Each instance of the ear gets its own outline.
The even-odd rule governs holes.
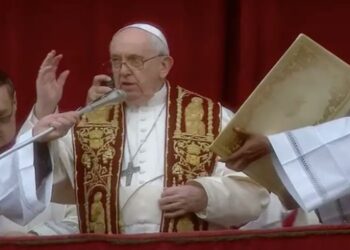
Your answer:
[[[16,92],[15,90],[13,97],[13,107],[15,113],[17,110],[17,101]]]
[[[164,56],[163,60],[162,58],[160,73],[160,77],[163,79],[165,79],[170,71],[173,65],[174,61],[172,57],[170,56]]]

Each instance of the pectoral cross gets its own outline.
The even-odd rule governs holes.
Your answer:
[[[126,186],[130,186],[131,184],[133,174],[138,172],[139,170],[140,172],[140,167],[138,166],[135,167],[131,161],[128,163],[128,167],[124,170],[123,169],[121,175],[124,176],[126,176]]]

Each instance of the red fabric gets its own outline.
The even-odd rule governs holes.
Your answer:
[[[291,227],[293,226],[296,219],[298,213],[298,209],[296,209],[292,210],[283,220],[282,223],[282,227]]]
[[[160,249],[173,250],[177,249],[186,250],[204,250],[208,249],[223,250],[233,249],[237,250],[270,249],[268,250],[281,249],[285,250],[306,249],[320,250],[341,249],[346,249],[350,242],[350,227],[320,227],[298,228],[279,230],[253,231],[239,231],[235,230],[231,231],[206,232],[194,233],[172,233],[137,235],[122,235],[118,236],[106,235],[82,235],[51,237],[40,237],[4,238],[0,238],[0,250],[19,250],[23,249],[56,250],[66,249],[73,250],[84,250],[88,249],[103,250],[115,249],[122,250],[156,250]]]
[[[108,45],[113,33],[123,25],[138,21],[145,21],[161,25],[168,38],[171,52],[175,59],[175,64],[170,76],[171,82],[224,102],[227,106],[236,108],[240,105],[301,31],[305,33],[345,60],[350,62],[350,34],[348,30],[350,2],[345,0],[258,0],[178,0],[174,1],[152,0],[136,0],[132,1],[118,0],[64,0],[56,1],[36,0],[32,1],[22,0],[1,0],[0,28],[1,32],[0,47],[0,67],[11,74],[17,88],[19,103],[19,121],[23,120],[35,100],[35,78],[40,62],[49,50],[54,49],[64,54],[61,69],[71,69],[61,106],[63,110],[74,109],[84,104],[86,92],[94,75],[105,71],[100,67],[108,58]]]

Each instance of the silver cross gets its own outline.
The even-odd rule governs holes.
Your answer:
[[[130,186],[131,184],[133,174],[138,172],[139,170],[140,172],[140,167],[138,166],[135,167],[131,161],[128,164],[128,165],[127,169],[123,170],[122,171],[121,175],[124,176],[126,176],[126,186]]]

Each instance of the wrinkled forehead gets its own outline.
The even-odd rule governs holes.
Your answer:
[[[152,39],[152,35],[147,32],[137,28],[130,27],[122,30],[115,33],[111,41],[110,46],[110,54],[113,55],[131,54],[142,55],[153,52],[157,49],[153,46]]]

